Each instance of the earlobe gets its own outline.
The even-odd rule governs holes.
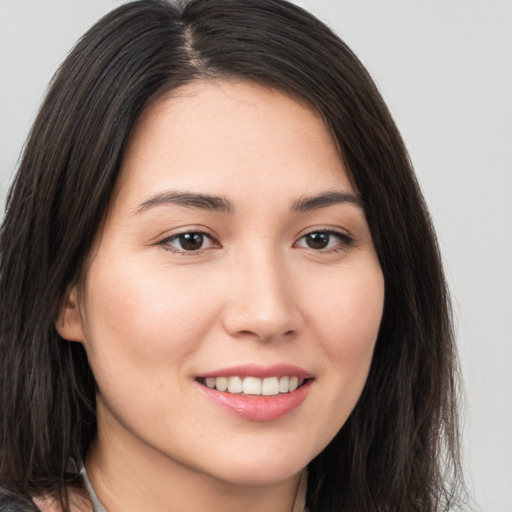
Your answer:
[[[82,321],[79,304],[77,286],[73,285],[68,288],[58,311],[55,321],[55,326],[57,331],[62,338],[69,341],[83,342],[84,340]]]

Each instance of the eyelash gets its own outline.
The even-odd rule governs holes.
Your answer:
[[[328,236],[328,244],[330,243],[332,237],[337,238],[338,242],[334,247],[317,248],[305,247],[307,249],[321,253],[335,253],[343,251],[346,251],[352,247],[355,243],[353,238],[345,233],[333,230],[325,229],[315,229],[317,230],[309,231],[301,236],[294,245],[295,246],[301,241],[314,235]]]
[[[294,247],[302,247],[317,253],[335,253],[348,250],[355,244],[354,239],[345,233],[333,230],[325,229],[315,229],[304,234],[294,243]],[[160,241],[159,244],[171,252],[185,256],[193,256],[198,255],[202,252],[214,248],[219,248],[220,244],[213,236],[206,232],[197,230],[191,230],[175,234]],[[172,242],[179,241],[181,237],[191,236],[200,237],[201,248],[188,250],[184,248],[178,248],[171,245]],[[299,244],[302,240],[315,235],[320,235],[323,237],[327,236],[327,247],[314,248]],[[338,241],[334,247],[328,247],[331,242],[332,237],[336,237]],[[204,240],[210,240],[211,247],[202,247]]]
[[[192,256],[200,254],[203,251],[208,250],[215,247],[220,247],[220,245],[211,234],[198,230],[190,230],[175,234],[160,241],[158,245],[162,245],[165,249],[170,251],[176,254],[187,256]],[[200,236],[202,241],[209,240],[212,245],[212,247],[203,248],[203,247],[193,250],[187,250],[183,248],[177,248],[172,246],[171,243],[178,240],[182,237],[190,236],[191,235]]]

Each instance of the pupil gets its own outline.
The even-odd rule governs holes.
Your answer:
[[[200,233],[185,233],[187,234],[180,235],[179,239],[181,247],[186,250],[192,251],[200,249],[203,243],[203,235]]]
[[[308,247],[315,249],[323,249],[328,245],[329,241],[329,233],[316,232],[318,233],[312,233],[307,236],[307,243]]]

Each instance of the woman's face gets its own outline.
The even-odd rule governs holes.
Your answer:
[[[137,124],[130,139],[110,212],[89,259],[82,291],[72,290],[57,326],[63,337],[83,343],[98,386],[98,441],[109,440],[109,451],[122,450],[134,460],[154,460],[163,467],[182,468],[233,484],[278,482],[297,473],[330,442],[354,408],[367,378],[383,309],[384,286],[382,273],[363,210],[328,130],[316,111],[278,91],[247,83],[198,81],[177,90],[149,107]]]

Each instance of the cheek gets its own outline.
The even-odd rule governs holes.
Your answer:
[[[318,369],[318,397],[312,404],[311,417],[316,418],[317,429],[311,433],[312,457],[324,449],[346,422],[359,399],[366,382],[382,317],[384,297],[384,283],[382,273],[376,258],[369,261],[362,259],[360,264],[347,265],[339,270],[335,278],[316,280],[316,286],[310,286],[308,295],[309,299],[305,305],[312,336],[316,343],[315,355]]]
[[[380,266],[376,263],[351,269],[335,282],[339,284],[324,287],[323,292],[314,298],[314,303],[309,305],[310,309],[315,312],[315,324],[321,329],[325,350],[333,357],[332,362],[340,361],[357,364],[361,358],[371,358],[379,329],[383,311],[384,295],[384,283]]]
[[[125,373],[145,379],[146,383],[155,382],[167,375],[186,368],[180,363],[201,347],[200,343],[217,315],[214,287],[205,288],[200,279],[187,279],[186,273],[171,273],[160,265],[143,266],[126,258],[122,265],[104,264],[98,260],[90,270],[88,277],[89,286],[84,310],[86,347],[94,374],[115,375],[121,367]]]
[[[328,374],[332,376],[330,384],[334,422],[340,427],[345,421],[358,400],[366,381],[371,363],[382,316],[384,299],[384,283],[380,266],[376,263],[361,268],[360,273],[357,268],[353,268],[339,281],[342,285],[325,289],[323,294],[316,297],[317,304],[314,308],[316,315],[314,322],[318,330]]]

